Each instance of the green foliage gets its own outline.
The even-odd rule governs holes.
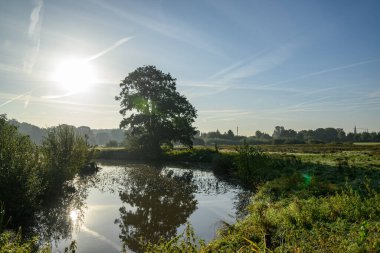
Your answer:
[[[196,110],[183,95],[179,94],[176,89],[176,80],[170,74],[166,74],[152,66],[146,66],[138,68],[127,76],[120,85],[121,89],[120,95],[115,98],[120,101],[121,108],[120,112],[124,117],[120,124],[121,128],[129,128],[131,137],[138,138],[132,142],[139,147],[153,154],[160,154],[160,145],[175,142],[179,142],[190,147],[192,146],[192,139],[196,132],[192,124],[196,117]],[[133,111],[131,115],[126,118],[127,112]]]
[[[20,231],[16,233],[10,232],[4,232],[0,234],[0,253],[24,253],[37,252],[38,247],[37,244],[37,238],[34,238],[30,240],[24,241],[22,239],[21,231]]]
[[[41,207],[46,204],[43,197],[51,193],[51,190],[56,189],[60,190],[64,182],[73,178],[80,168],[89,163],[91,152],[85,140],[74,133],[73,128],[66,126],[60,126],[56,128],[49,129],[49,133],[40,149],[34,144],[28,136],[21,135],[14,126],[9,123],[5,116],[0,116],[0,228],[0,252],[51,252],[48,247],[39,247],[37,238],[23,240],[22,236],[21,229],[16,233],[4,229],[15,228],[31,225],[35,213],[41,210]],[[65,252],[75,252],[76,247],[73,243]],[[97,167],[93,164],[91,168]]]
[[[8,220],[12,216],[12,224],[16,226],[21,223],[28,221],[37,207],[39,202],[38,199],[44,189],[41,178],[39,158],[39,152],[37,146],[33,144],[29,137],[20,135],[17,130],[17,128],[9,124],[5,116],[1,116],[0,120],[0,201],[4,204],[5,214],[5,219]]]
[[[300,166],[299,160],[292,156],[274,155],[270,155],[263,153],[260,149],[255,146],[251,146],[245,143],[237,148],[237,152],[236,163],[235,168],[237,177],[245,184],[251,187],[256,185],[261,182],[279,177],[283,175],[289,175],[293,174],[295,170]]]
[[[52,253],[51,246],[49,245],[42,245],[44,246],[39,245],[37,236],[27,240],[23,240],[21,231],[20,230],[16,233],[10,231],[4,232],[0,234],[0,253],[30,253],[34,252],[39,253]],[[75,253],[77,248],[75,241],[72,241],[68,247],[65,247],[64,252],[67,253]]]
[[[174,237],[168,241],[163,238],[156,244],[148,243],[145,248],[145,253],[155,253],[159,252],[166,253],[192,253],[201,252],[205,245],[204,241],[200,239],[195,236],[194,231],[188,223],[183,233],[179,235]]]
[[[108,147],[118,147],[119,146],[118,142],[114,140],[109,140],[111,141],[107,142],[105,146]]]
[[[238,155],[237,160],[237,173],[238,177],[247,182],[246,183],[250,182],[254,179],[257,181],[261,180],[261,178],[267,168],[268,159],[265,154],[255,147],[244,143],[243,145],[237,148]]]
[[[350,145],[299,145],[263,146],[269,149],[289,153],[263,153],[255,147],[245,145],[238,148],[236,153],[217,152],[214,156],[214,161],[221,173],[238,178],[252,188],[258,187],[249,207],[249,215],[242,220],[219,231],[219,237],[197,250],[197,252],[380,252],[380,197],[379,190],[380,168],[378,147],[370,147],[366,150]],[[172,243],[163,241],[152,249],[170,250]],[[189,245],[183,244],[178,248],[173,248],[178,251],[184,250]]]
[[[163,159],[167,161],[188,162],[212,162],[214,158],[217,153],[215,150],[206,148],[195,148],[193,149],[171,150],[165,152]]]
[[[223,231],[222,236],[208,245],[205,252],[233,252],[237,249],[248,246],[246,238],[259,247],[258,252],[269,250],[276,252],[340,252],[344,251],[353,252],[378,252],[380,248],[380,194],[373,192],[368,192],[363,195],[349,189],[334,195],[325,197],[310,197],[305,199],[294,197],[273,201],[265,194],[259,193],[252,201],[249,216],[231,227]]]
[[[92,151],[84,138],[76,134],[73,127],[65,125],[60,125],[60,126],[51,128],[48,130],[48,134],[44,141],[41,149],[45,165],[45,180],[49,190],[53,190],[54,191],[61,188],[62,184],[66,181],[72,179],[79,172],[82,167],[90,162],[92,155]]]
[[[219,153],[215,155],[214,156],[212,160],[212,167],[213,171],[216,176],[226,177],[230,176],[234,176],[234,165],[233,160],[234,162],[233,156],[229,154],[221,154]]]

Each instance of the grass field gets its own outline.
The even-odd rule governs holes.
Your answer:
[[[356,142],[352,144],[357,145],[362,145],[367,146],[370,145],[368,146],[375,145],[380,145],[380,142]]]

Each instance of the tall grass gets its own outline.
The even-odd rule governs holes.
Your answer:
[[[263,153],[257,148],[245,144],[237,149],[235,153],[225,160],[230,159],[231,169],[227,170],[229,174],[238,178],[247,186],[256,189],[256,193],[250,204],[248,216],[234,224],[219,231],[219,235],[216,239],[192,252],[380,252],[380,184],[379,156],[374,152],[362,153],[333,152],[304,156],[300,154],[291,155]],[[161,242],[154,249],[164,249],[168,245],[172,247],[179,247],[179,251],[187,247],[178,238],[171,242]],[[228,162],[220,160],[219,164],[224,165]],[[176,246],[171,245],[175,242]]]
[[[290,252],[380,252],[380,195],[375,192],[368,192],[362,195],[349,188],[331,196],[302,198],[294,197],[272,201],[270,195],[259,193],[252,201],[248,217],[222,232],[221,237],[210,243],[206,248],[205,252],[232,252],[247,245],[246,238],[253,242],[259,247],[259,251]]]

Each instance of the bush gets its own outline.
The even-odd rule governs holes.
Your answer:
[[[0,116],[0,201],[4,202],[5,216],[6,221],[12,216],[12,224],[17,227],[20,224],[27,222],[33,214],[39,203],[39,197],[42,193],[44,189],[41,177],[39,158],[39,151],[36,145],[32,143],[29,137],[21,135],[17,130],[17,128],[9,124],[5,116]]]
[[[118,147],[119,146],[118,142],[114,140],[109,140],[111,141],[107,142],[105,146],[108,147]]]
[[[216,151],[208,148],[195,148],[193,149],[173,150],[165,152],[163,159],[167,161],[192,162],[212,162],[212,161],[217,153]]]
[[[55,191],[59,190],[64,182],[73,178],[79,172],[81,168],[87,164],[89,164],[92,157],[93,150],[91,150],[85,139],[75,133],[74,128],[66,125],[59,125],[61,126],[49,128],[47,137],[44,139],[42,147],[42,152],[45,165],[45,177],[46,183],[49,191]]]
[[[229,156],[231,155],[223,154],[215,154],[212,160],[212,168],[215,175],[218,176],[224,177],[233,175],[234,168],[233,157]]]
[[[30,240],[24,241],[22,240],[21,231],[17,233],[9,232],[9,231],[0,234],[0,253],[9,253],[7,252],[24,253],[37,252],[38,247],[37,238],[34,238]],[[49,250],[45,249],[42,251],[38,251],[41,252],[49,252],[47,251]]]
[[[249,145],[245,143],[241,146],[237,148],[238,155],[236,165],[237,172],[237,176],[245,183],[261,182],[265,178],[266,170],[269,169],[268,166],[271,159],[257,148]]]

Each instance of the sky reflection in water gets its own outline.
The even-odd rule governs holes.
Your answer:
[[[160,237],[169,238],[183,231],[188,220],[192,225],[197,235],[207,241],[212,239],[215,235],[216,230],[223,222],[234,222],[237,213],[244,205],[247,195],[241,188],[219,180],[208,170],[200,167],[195,170],[191,170],[174,166],[156,167],[141,164],[122,166],[118,165],[100,164],[102,170],[96,175],[78,180],[75,184],[78,195],[82,196],[82,201],[77,201],[80,205],[70,205],[66,212],[69,219],[55,226],[66,232],[62,234],[50,228],[50,233],[45,232],[46,239],[55,241],[53,249],[62,251],[64,247],[69,245],[72,240],[76,240],[79,252],[118,252],[122,249],[139,253],[142,249],[140,238],[146,242],[156,242]],[[67,226],[66,230],[61,228]]]

